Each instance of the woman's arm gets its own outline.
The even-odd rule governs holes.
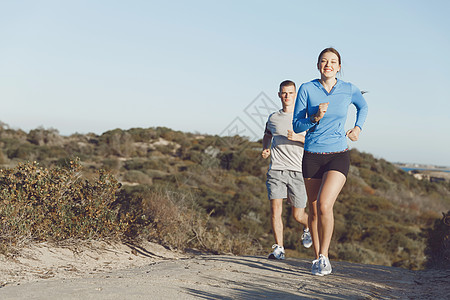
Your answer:
[[[356,141],[359,139],[359,135],[362,129],[362,127],[366,119],[368,112],[368,107],[367,103],[362,95],[361,91],[355,86],[352,83],[352,103],[355,105],[357,112],[356,120],[354,128],[349,130],[346,132],[346,136],[352,141]]]
[[[318,120],[315,116],[307,116],[307,92],[304,84],[302,84],[299,89],[296,100],[293,116],[293,128],[294,132],[298,133],[306,131],[316,125]]]
[[[357,111],[355,126],[355,127],[358,126],[361,130],[367,117],[368,113],[368,105],[363,96],[361,92],[357,87],[352,84],[352,102],[355,106]]]

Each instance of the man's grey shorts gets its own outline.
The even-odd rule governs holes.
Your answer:
[[[297,171],[281,170],[269,170],[267,173],[267,179],[266,184],[268,192],[268,196],[269,200],[276,199],[284,199],[288,198],[292,203],[294,207],[299,208],[306,208],[307,196],[303,177],[302,172]]]

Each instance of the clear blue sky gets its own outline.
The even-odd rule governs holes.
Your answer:
[[[2,106],[0,120],[13,128],[28,131],[37,127],[54,128],[64,135],[93,132],[99,134],[115,128],[149,127],[164,126],[177,130],[211,134],[226,134],[231,125],[246,126],[259,136],[263,131],[248,112],[266,96],[278,105],[277,88],[282,79],[292,79],[298,84],[318,77],[316,66],[317,55],[325,47],[333,46],[341,52],[343,62],[341,79],[348,81],[369,92],[365,97],[369,104],[369,115],[359,141],[351,146],[392,162],[415,162],[450,166],[450,98],[447,90],[450,86],[450,1],[156,1],[38,1],[0,1],[0,97]]]

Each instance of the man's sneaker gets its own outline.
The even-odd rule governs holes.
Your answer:
[[[312,261],[312,267],[311,269],[312,275],[319,275],[319,259],[317,259]]]
[[[275,244],[271,247],[274,249],[272,253],[267,257],[270,259],[276,259],[281,260],[285,259],[285,254],[284,247],[277,245],[279,244]]]
[[[331,274],[332,270],[332,268],[330,262],[328,258],[321,254],[319,256],[319,274],[316,274],[322,276]]]
[[[305,248],[310,248],[312,245],[312,238],[309,229],[304,229],[301,239],[302,239],[302,243]]]

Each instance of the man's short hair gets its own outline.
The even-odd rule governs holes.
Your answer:
[[[295,89],[296,87],[296,86],[294,82],[290,80],[286,80],[282,82],[279,87],[279,91],[281,92],[282,88],[286,86],[294,86]]]

